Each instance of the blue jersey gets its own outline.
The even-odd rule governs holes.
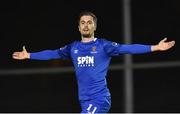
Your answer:
[[[70,44],[63,47],[59,49],[53,50],[46,50],[38,52],[32,53],[30,55],[30,59],[42,60],[57,59],[71,59],[73,63],[75,69],[78,86],[79,99],[82,100],[86,100],[101,96],[110,96],[110,93],[107,86],[106,79],[108,69],[110,62],[112,56],[118,56],[122,54],[137,54],[146,53],[151,51],[151,46],[149,45],[135,44],[128,44],[130,45],[125,44],[121,44],[103,39],[97,38],[95,40],[87,43],[84,43],[80,41],[75,41]]]

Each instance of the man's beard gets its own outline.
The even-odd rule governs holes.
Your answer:
[[[82,37],[85,38],[89,38],[93,35],[91,34],[82,34]]]

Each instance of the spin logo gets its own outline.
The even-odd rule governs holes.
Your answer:
[[[77,59],[78,63],[78,67],[89,67],[94,66],[94,56],[86,56],[82,57],[78,57]]]

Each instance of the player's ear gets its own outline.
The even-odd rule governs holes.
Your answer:
[[[97,25],[98,24],[94,23],[94,31],[96,31]]]
[[[78,29],[80,32],[80,26],[78,24]]]
[[[95,24],[94,31],[96,31],[96,26]]]

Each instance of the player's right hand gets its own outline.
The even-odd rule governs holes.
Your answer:
[[[23,50],[20,52],[15,52],[12,54],[12,58],[15,59],[20,60],[29,59],[30,57],[30,53],[27,52],[25,48],[25,46],[23,46]]]

